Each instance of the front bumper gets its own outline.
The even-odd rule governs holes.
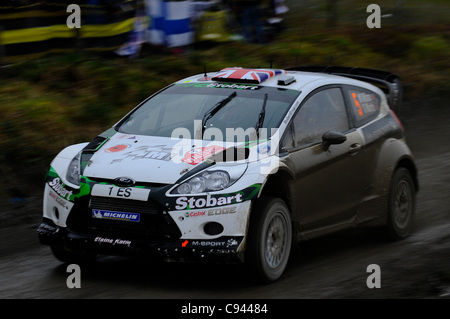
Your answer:
[[[259,192],[261,184],[255,184],[238,191],[227,193],[185,196],[168,195],[168,186],[152,185],[129,187],[118,187],[104,180],[94,180],[83,177],[80,188],[72,188],[65,184],[55,170],[50,170],[45,187],[43,207],[43,221],[37,230],[41,243],[75,253],[86,251],[104,255],[139,256],[150,256],[168,261],[185,261],[242,262],[245,248],[245,238],[247,233],[252,200]],[[133,193],[145,189],[147,199],[119,196],[114,190]],[[110,193],[104,193],[105,189],[114,191]]]
[[[65,227],[58,226],[45,217],[37,230],[39,238],[41,244],[48,245],[56,245],[75,252],[83,251],[92,252],[102,255],[111,255],[118,256],[151,258],[157,261],[172,262],[206,262],[239,263],[243,262],[243,251],[237,251],[244,238],[243,236],[224,236],[210,240],[203,239],[199,240],[176,239],[150,240],[120,238],[112,236],[105,237],[96,235],[77,232]]]

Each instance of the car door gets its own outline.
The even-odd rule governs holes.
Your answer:
[[[362,173],[366,168],[359,155],[364,148],[362,136],[352,127],[347,111],[341,88],[337,86],[327,86],[311,93],[304,101],[291,121],[290,127],[291,131],[283,141],[284,148],[289,152],[289,157],[294,166],[295,173],[294,190],[295,188],[294,203],[296,218],[305,230],[336,223],[350,218],[354,213],[367,182]],[[335,131],[345,135],[345,141],[340,144],[333,144],[325,151],[322,141],[323,134],[329,131]]]
[[[349,114],[355,126],[364,137],[365,144],[359,156],[365,164],[366,170],[364,170],[365,178],[368,184],[372,185],[378,158],[379,150],[385,139],[379,137],[384,135],[379,133],[385,131],[386,122],[377,119],[380,113],[381,97],[376,93],[370,90],[356,86],[343,85],[344,97],[347,103]],[[364,195],[370,197],[370,192],[368,192]]]

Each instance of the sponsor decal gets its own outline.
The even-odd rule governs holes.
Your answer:
[[[251,85],[235,84],[217,83],[214,83],[210,84],[206,87],[217,88],[226,88],[230,89],[247,90],[258,90],[259,88],[259,86],[255,85]]]
[[[206,211],[197,211],[195,212],[187,212],[185,213],[185,217],[191,217],[206,216]]]
[[[226,243],[225,242],[215,241],[194,241],[190,244],[193,246],[208,247],[225,247]]]
[[[216,83],[218,82],[212,83],[203,83],[203,81],[209,81],[210,78],[204,78],[205,80],[200,79],[196,80],[199,82],[193,82],[190,80],[187,81],[182,84],[179,83],[175,85],[181,85],[185,87],[211,88],[237,89],[238,90],[257,90],[261,87],[255,84],[229,83]]]
[[[224,147],[216,146],[217,145],[213,145],[211,146],[195,148],[186,153],[182,161],[192,165],[196,165],[201,162],[205,159],[225,149]]]
[[[58,204],[67,209],[68,209],[67,202],[67,201],[62,199],[62,198],[58,196],[52,191],[49,192],[50,197],[52,197],[56,202]]]
[[[194,247],[213,248],[221,248],[236,249],[239,245],[242,239],[240,238],[231,238],[227,237],[229,238],[221,238],[214,240],[195,240],[190,242],[190,246]]]
[[[236,246],[238,245],[238,241],[236,239],[232,238],[232,239],[227,240],[227,248],[232,246]]]
[[[70,191],[65,188],[63,183],[62,182],[59,177],[55,177],[53,180],[48,183],[51,188],[60,196],[65,199],[69,200],[73,193],[73,191]]]
[[[264,155],[270,153],[270,151],[271,149],[269,144],[268,143],[264,143],[260,145],[258,145],[257,150],[259,154]]]
[[[351,95],[353,99],[357,112],[360,116],[364,116],[366,112],[367,113],[371,113],[374,112],[379,109],[379,105],[378,105],[376,96],[373,94],[362,93],[358,93],[352,92]]]
[[[225,207],[223,208],[218,208],[210,209],[207,211],[207,215],[209,216],[224,215],[228,214],[232,214],[236,213],[236,207]]]
[[[138,213],[133,213],[119,212],[94,209],[92,211],[92,216],[93,218],[102,219],[107,219],[125,221],[136,222],[140,222],[140,214]]]
[[[198,197],[200,198],[191,197],[189,198],[185,196],[179,197],[177,199],[175,208],[178,210],[182,210],[187,208],[191,209],[209,207],[220,206],[243,202],[241,193],[232,196],[222,197],[212,197],[209,193],[206,197]]]
[[[101,243],[105,243],[115,245],[123,245],[130,246],[131,242],[130,240],[117,239],[113,239],[104,237],[96,237],[94,240],[94,242]]]
[[[285,124],[287,124],[296,110],[299,104],[298,100],[294,105],[295,106],[291,108],[285,118],[283,122]]]
[[[136,138],[136,136],[127,134],[122,134],[124,135],[121,135],[117,138],[120,139],[131,139],[135,140]]]
[[[120,159],[116,159],[111,162],[111,164],[115,163],[119,163],[126,159],[136,160],[143,159],[149,159],[167,161],[171,161],[171,156],[172,148],[170,148],[165,145],[158,145],[154,146],[144,146],[138,147],[131,151],[124,153],[124,157]]]
[[[192,217],[200,217],[215,216],[222,215],[233,214],[237,212],[237,208],[235,207],[225,207],[221,208],[215,208],[206,210],[198,211],[187,211],[183,216],[187,218]]]
[[[105,150],[106,153],[112,153],[121,152],[131,146],[127,144],[120,144],[118,145],[117,145],[110,147]]]
[[[221,215],[232,214],[236,213],[237,209],[236,207],[225,207],[223,208],[216,208],[200,211],[189,211],[185,213],[185,217],[197,217],[214,216]]]

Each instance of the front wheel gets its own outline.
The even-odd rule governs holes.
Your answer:
[[[267,197],[260,199],[256,202],[251,214],[250,225],[246,250],[245,261],[248,273],[255,281],[266,283],[270,283],[279,279],[282,275],[287,265],[290,253],[292,241],[292,225],[290,213],[284,201],[277,198]]]
[[[414,183],[410,173],[406,168],[399,168],[394,173],[391,183],[389,197],[389,203],[387,221],[387,229],[391,238],[395,240],[399,240],[407,237],[410,233],[414,216],[416,196],[416,192]]]

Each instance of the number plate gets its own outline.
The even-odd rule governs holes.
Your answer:
[[[143,201],[147,201],[150,193],[150,189],[146,189],[129,187],[119,187],[111,185],[96,184],[93,187],[91,194],[93,196],[109,197],[125,199]]]

